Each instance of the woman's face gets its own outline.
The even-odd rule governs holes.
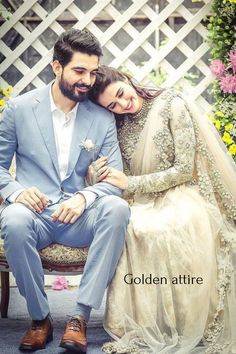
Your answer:
[[[138,96],[135,90],[129,83],[122,81],[116,81],[107,86],[103,93],[99,95],[98,103],[102,106],[115,113],[120,114],[131,113],[129,114],[135,113],[140,110],[142,106],[143,100],[140,96]]]

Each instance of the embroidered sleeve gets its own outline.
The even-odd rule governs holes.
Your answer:
[[[184,101],[179,97],[175,97],[170,103],[171,105],[169,123],[170,130],[173,138],[174,144],[175,157],[173,166],[165,170],[158,172],[140,176],[128,176],[129,183],[127,192],[155,193],[160,192],[189,181],[192,179],[196,143],[193,125],[189,112]]]

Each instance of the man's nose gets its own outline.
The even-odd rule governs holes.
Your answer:
[[[88,73],[84,75],[82,81],[83,83],[87,85],[91,85],[91,78],[90,73]]]

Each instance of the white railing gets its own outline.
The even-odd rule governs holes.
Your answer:
[[[22,78],[17,82],[14,88],[14,94],[18,94],[31,83],[36,87],[40,87],[45,84],[39,75],[52,59],[52,50],[48,50],[39,38],[42,33],[49,28],[59,36],[64,30],[60,22],[60,18],[66,11],[76,19],[74,27],[80,29],[87,27],[100,41],[103,47],[109,51],[114,58],[108,64],[115,67],[125,67],[139,82],[150,83],[149,72],[159,73],[160,68],[164,69],[167,80],[161,85],[166,86],[176,85],[185,89],[204,110],[210,110],[210,105],[202,95],[212,81],[212,75],[207,65],[202,59],[209,49],[206,42],[207,30],[201,23],[204,17],[210,13],[211,5],[211,0],[206,0],[203,6],[190,11],[184,4],[184,0],[165,0],[165,5],[160,12],[158,0],[154,9],[147,0],[133,0],[128,8],[123,12],[118,11],[114,5],[114,0],[97,0],[94,5],[85,13],[75,4],[74,0],[60,0],[58,6],[49,13],[41,6],[37,0],[27,0],[18,7],[14,13],[10,15],[10,19],[5,21],[0,28],[0,44],[1,50],[5,57],[0,66],[0,76],[12,65],[22,74]],[[41,55],[40,59],[31,69],[19,58],[30,45]],[[12,28],[24,39],[14,50],[10,49],[1,38]],[[38,24],[34,30],[30,31],[22,20],[26,12],[31,9],[39,19]],[[167,57],[176,47],[186,58],[178,68],[174,68]],[[191,49],[184,40],[194,29],[203,40],[195,50]],[[119,48],[114,37],[121,28],[132,39],[124,49]],[[194,66],[201,74],[201,80],[195,85],[190,85],[185,77]],[[131,60],[132,54],[141,47],[149,59],[144,63],[138,63]],[[176,34],[168,20],[177,16],[186,22]],[[143,19],[147,19],[148,24],[139,32],[130,21],[138,16]],[[102,16],[112,23],[104,32],[100,29],[95,20]],[[155,35],[155,44],[151,44],[149,39],[151,35]],[[165,42],[159,43],[160,34],[165,37]],[[3,85],[12,84],[1,78]],[[3,13],[8,12],[3,7]]]

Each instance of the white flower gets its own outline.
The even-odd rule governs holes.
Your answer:
[[[81,144],[80,144],[82,148],[88,151],[94,150],[95,149],[95,145],[92,141],[91,139],[87,139],[83,141],[82,140]]]

